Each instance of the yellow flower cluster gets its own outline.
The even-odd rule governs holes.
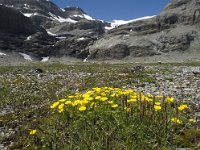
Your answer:
[[[36,134],[37,130],[33,129],[35,130],[32,130],[28,133],[31,135],[32,135]]]
[[[179,118],[173,117],[175,118],[171,118],[171,122],[177,124],[181,124],[183,122],[178,119]]]
[[[194,123],[196,122],[196,120],[192,118],[191,119],[190,117],[189,122]]]
[[[185,104],[183,104],[179,106],[178,109],[180,111],[182,111],[188,109],[188,106]]]
[[[165,114],[166,109],[171,109],[170,112],[177,113],[176,111],[180,111],[185,112],[183,111],[189,108],[187,104],[178,105],[178,102],[172,97],[166,97],[158,95],[156,96],[149,94],[144,95],[146,94],[140,92],[133,89],[124,89],[108,87],[97,87],[89,90],[84,93],[82,93],[78,92],[72,95],[70,95],[53,103],[50,107],[50,108],[55,109],[57,109],[59,113],[61,113],[66,110],[70,111],[72,110],[76,112],[81,112],[97,110],[101,110],[105,111],[105,109],[108,110],[108,109],[113,111],[118,110],[122,110],[126,112],[133,112],[138,110],[139,113],[144,114],[143,110],[144,111],[148,111],[154,113],[154,112],[158,114]],[[181,119],[176,117],[171,117],[174,115],[168,117],[170,118],[171,123],[176,124],[182,124],[182,120]],[[193,119],[189,119],[188,122],[193,123],[196,121]],[[174,106],[178,106],[177,105],[179,106],[175,108]],[[148,114],[148,112],[145,113]],[[175,104],[170,104],[173,103]],[[154,111],[151,110],[153,109]],[[158,113],[161,112],[163,113]]]
[[[94,108],[95,107],[101,103],[108,104],[110,105],[110,108],[117,108],[119,105],[115,99],[123,95],[129,95],[130,98],[130,96],[130,94],[136,92],[133,90],[124,90],[117,88],[105,87],[101,87],[103,88],[93,88],[90,90],[82,94],[83,93],[76,93],[73,95],[71,95],[66,98],[53,103],[50,107],[51,108],[58,108],[58,110],[60,113],[64,111],[64,109],[66,106],[70,106],[77,107],[77,110],[81,111],[85,111],[88,109]],[[128,102],[136,102],[136,95],[132,96],[131,97],[133,99],[128,100]]]
[[[115,109],[119,107],[121,104],[121,102],[124,98],[129,106],[139,102],[143,102],[145,101],[149,103],[154,103],[154,111],[158,111],[162,109],[161,104],[161,102],[164,98],[163,96],[154,96],[150,94],[144,95],[144,94],[133,89],[129,89],[127,90],[118,88],[106,87],[97,87],[91,89],[84,93],[76,93],[73,95],[68,96],[68,97],[55,102],[49,107],[53,109],[58,107],[58,112],[63,112],[67,106],[70,106],[75,107],[81,112],[91,109],[93,109],[103,104],[108,104],[111,108]],[[174,98],[170,97],[165,98],[166,104],[167,103],[171,103],[174,102]],[[126,106],[125,107],[127,108],[123,110],[129,110],[131,109]]]

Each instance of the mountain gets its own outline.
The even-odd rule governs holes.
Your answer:
[[[162,11],[160,15],[150,18],[137,21],[129,22],[128,24],[122,25],[108,31],[103,37],[99,39],[91,46],[89,50],[90,54],[88,59],[96,59],[100,60],[109,59],[113,59],[132,58],[144,56],[163,55],[163,54],[176,52],[180,54],[186,52],[191,53],[195,52],[199,53],[200,44],[200,0],[172,0],[172,2]]]
[[[197,57],[200,47],[200,0],[172,0],[158,16],[149,16],[128,21],[116,20],[110,23],[93,18],[87,14],[79,7],[74,7],[60,8],[50,1],[46,0],[0,0],[0,53],[5,54],[8,52],[18,53],[24,57],[28,55],[31,58],[42,60],[42,58],[53,57],[60,57],[67,56],[80,59],[93,60],[134,59],[144,57],[149,58],[152,56],[165,56],[169,54],[174,55],[177,53],[180,58],[184,55],[191,54]],[[1,55],[1,57],[6,57],[6,55]]]
[[[146,16],[144,17],[135,19],[124,21],[126,20],[114,20],[109,24],[110,25],[105,27],[106,30],[110,30],[122,25],[130,23],[136,21],[148,19],[153,17],[155,16]]]
[[[55,56],[60,57],[64,55],[80,58],[84,59],[88,53],[88,46],[101,35],[105,32],[105,27],[108,23],[100,21],[91,17],[84,12],[81,8],[75,7],[60,8],[50,1],[44,0],[0,0],[1,7],[0,11],[1,21],[4,28],[0,28],[0,33],[3,32],[1,37],[0,38],[0,44],[1,42],[0,49],[2,51],[11,51],[23,53],[27,54],[38,59],[49,56]],[[21,36],[16,37],[19,33]],[[7,31],[5,33],[1,30]],[[80,38],[81,38],[85,40],[79,40]],[[8,44],[7,41],[11,41]],[[9,24],[7,27],[7,22]]]
[[[47,34],[46,30],[39,26],[34,25],[32,21],[21,13],[15,9],[3,6],[0,6],[0,21],[1,19],[0,28],[0,50],[6,52],[18,52],[29,53],[35,57],[40,57],[40,55],[46,55],[46,54],[48,50],[44,48],[49,46],[47,45],[52,45],[55,41],[55,39]]]
[[[46,29],[50,29],[56,27],[57,25],[68,26],[73,29],[77,27],[76,25],[74,28],[73,24],[79,24],[79,20],[80,22],[79,28],[83,26],[83,19],[86,23],[86,21],[90,22],[90,24],[98,24],[99,28],[100,28],[104,29],[104,25],[101,21],[97,20],[94,19],[85,13],[82,9],[78,7],[74,7],[60,8],[57,6],[52,2],[48,0],[0,0],[0,4],[5,6],[8,7],[14,8],[21,12],[24,16],[28,17],[32,20],[35,25],[39,25],[45,28]]]

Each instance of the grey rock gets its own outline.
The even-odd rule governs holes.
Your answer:
[[[89,53],[88,48],[91,44],[95,40],[104,33],[104,28],[108,23],[93,19],[85,17],[87,15],[81,8],[75,7],[70,7],[62,9],[60,8],[50,1],[43,0],[37,1],[39,0],[0,0],[0,19],[2,23],[0,25],[0,49],[3,52],[19,52],[24,53],[29,55],[36,60],[41,60],[42,57],[52,56],[55,57],[67,56],[79,58],[83,59],[87,57]],[[59,21],[59,18],[63,20],[68,18],[73,20],[77,23]],[[75,38],[79,38],[82,37],[87,37],[87,40],[81,41],[76,42]],[[33,14],[29,16],[31,17],[26,17],[22,14]],[[49,35],[47,34],[46,30],[54,34]],[[5,60],[7,57],[2,56]],[[73,44],[69,45],[71,41]]]
[[[19,52],[23,52],[29,54],[33,53],[33,55],[38,56],[48,52],[48,47],[54,43],[51,43],[56,41],[55,38],[49,36],[46,31],[42,27],[34,25],[30,19],[26,17],[16,10],[12,8],[9,8],[4,6],[0,6],[0,19],[2,23],[0,25],[0,50],[4,51],[5,52],[13,52],[11,51]],[[31,40],[26,40],[28,36],[30,36],[31,34]]]
[[[139,60],[135,58],[147,57],[156,58],[168,57],[175,52],[183,56],[187,60],[188,54],[193,53],[199,53],[200,44],[200,32],[199,28],[200,20],[200,2],[197,0],[174,0],[168,5],[164,9],[159,15],[149,19],[135,21],[128,24],[122,25],[105,33],[105,26],[109,26],[110,23],[105,22],[94,19],[88,19],[83,16],[87,14],[80,8],[76,7],[72,7],[61,9],[50,1],[42,0],[0,0],[0,4],[5,5],[0,7],[0,19],[2,23],[0,25],[0,49],[4,52],[22,52],[28,54],[37,60],[41,60],[41,57],[51,56],[54,57],[61,57],[66,56],[90,60],[96,59],[94,60],[132,59]],[[59,21],[59,18],[69,18],[75,21],[75,23]],[[25,13],[34,14],[29,17],[24,17]],[[53,36],[48,35],[45,29],[55,35]],[[79,41],[75,39],[81,38],[83,37],[87,39]],[[191,59],[195,57],[198,61],[198,56],[193,55]],[[27,39],[28,35],[32,37],[28,41]],[[156,62],[161,62],[156,59],[155,58]],[[7,57],[2,56],[5,60]],[[197,72],[193,72],[194,74],[198,74]]]
[[[200,3],[195,0],[186,1],[188,0],[173,0],[159,15],[150,19],[143,20],[137,21],[124,25],[120,26],[109,31],[100,39],[96,42],[90,47],[90,51],[91,59],[112,59],[113,57],[109,51],[112,51],[112,47],[115,47],[115,45],[123,44],[123,45],[128,47],[129,54],[128,58],[132,58],[144,56],[162,55],[165,53],[170,53],[174,51],[181,53],[192,50],[197,50],[200,48],[199,41],[200,34],[199,30],[200,16]],[[123,58],[128,57],[125,54]]]
[[[70,38],[60,41],[55,44],[54,49],[50,55],[50,56],[54,56],[58,57],[67,56],[75,57],[81,59],[86,59],[89,54],[88,46],[94,44],[92,43],[96,40],[93,38],[85,37],[79,38],[81,37],[74,37]]]

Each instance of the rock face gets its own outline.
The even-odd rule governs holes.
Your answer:
[[[28,35],[32,34],[36,32],[43,31],[43,32],[46,30],[42,30],[42,28],[38,26],[36,26],[32,23],[30,19],[26,17],[22,14],[16,10],[14,9],[9,8],[2,6],[0,6],[0,18],[1,22],[0,27],[1,32],[10,33],[18,35]]]
[[[39,59],[42,57],[51,56],[53,55],[59,57],[66,55],[84,59],[88,53],[88,46],[99,36],[103,34],[105,26],[109,24],[98,20],[96,20],[86,14],[81,8],[75,7],[70,7],[62,9],[60,8],[50,1],[44,0],[0,0],[0,18],[2,23],[0,25],[0,50],[5,52],[6,51],[10,51],[26,53],[32,57]],[[77,43],[77,39],[82,38],[87,40],[79,40]],[[86,48],[87,53],[83,52]]]
[[[144,56],[161,55],[164,53],[168,53],[172,51],[177,51],[181,52],[193,50],[198,50],[200,47],[199,42],[200,32],[199,28],[200,22],[200,0],[173,0],[163,11],[160,15],[157,16],[150,19],[143,20],[132,22],[128,24],[120,26],[111,30],[107,32],[104,37],[96,41],[94,45],[89,48],[90,54],[88,58],[93,59],[110,59],[115,58],[116,53],[121,54],[119,58],[124,58],[128,56],[132,58],[140,56]],[[120,45],[121,47],[120,49],[116,48]],[[115,55],[111,55],[114,50]]]
[[[81,8],[77,7],[69,7],[62,9],[60,8],[50,1],[44,0],[0,0],[0,4],[1,4],[8,7],[12,7],[16,9],[25,15],[25,16],[30,17],[34,24],[43,26],[45,29],[49,29],[61,24],[64,22],[69,24],[73,23],[77,23],[80,20],[90,20],[94,22],[96,22],[96,20],[86,14]],[[98,20],[97,23],[99,22]]]
[[[43,48],[49,44],[47,43],[53,44],[51,42],[56,41],[51,37],[47,34],[46,30],[39,26],[34,25],[30,19],[26,17],[15,9],[6,7],[4,6],[0,6],[0,18],[1,22],[0,27],[0,49],[1,51],[12,52],[12,51],[19,52],[25,52],[29,53],[29,51],[32,51],[35,56],[39,56],[39,52],[45,54],[47,49]],[[38,53],[38,48],[40,48],[40,50]],[[35,47],[35,52],[33,48],[33,47]]]
[[[82,38],[72,37],[65,40],[60,41],[59,43],[55,44],[53,53],[51,53],[51,56],[57,57],[68,56],[77,58],[82,59],[88,58],[89,52],[88,46],[93,44],[93,42],[97,39],[88,37],[84,38]],[[79,48],[81,47],[82,49]]]
[[[50,1],[44,0],[0,0],[0,4],[4,5],[8,7],[12,7],[16,9],[22,13],[26,16],[30,17],[35,24],[40,25],[41,25],[46,28],[56,25],[57,22],[52,18],[51,13],[53,16],[53,14],[57,16],[64,17],[64,14],[61,9],[54,4]]]
[[[68,56],[83,59],[107,60],[118,59],[133,59],[137,57],[148,57],[158,55],[164,56],[167,54],[174,52],[183,53],[187,52],[194,53],[199,52],[200,44],[200,0],[174,0],[162,11],[160,15],[146,19],[134,21],[110,30],[105,31],[105,27],[111,26],[109,23],[94,19],[86,14],[81,8],[76,7],[60,8],[50,1],[44,0],[0,0],[0,18],[1,22],[0,27],[0,51],[5,52],[19,52],[27,54],[38,59],[49,56],[56,57]]]

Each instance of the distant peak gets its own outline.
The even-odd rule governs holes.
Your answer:
[[[80,7],[68,6],[63,9],[66,11],[74,11],[78,12],[82,14],[86,14]]]

